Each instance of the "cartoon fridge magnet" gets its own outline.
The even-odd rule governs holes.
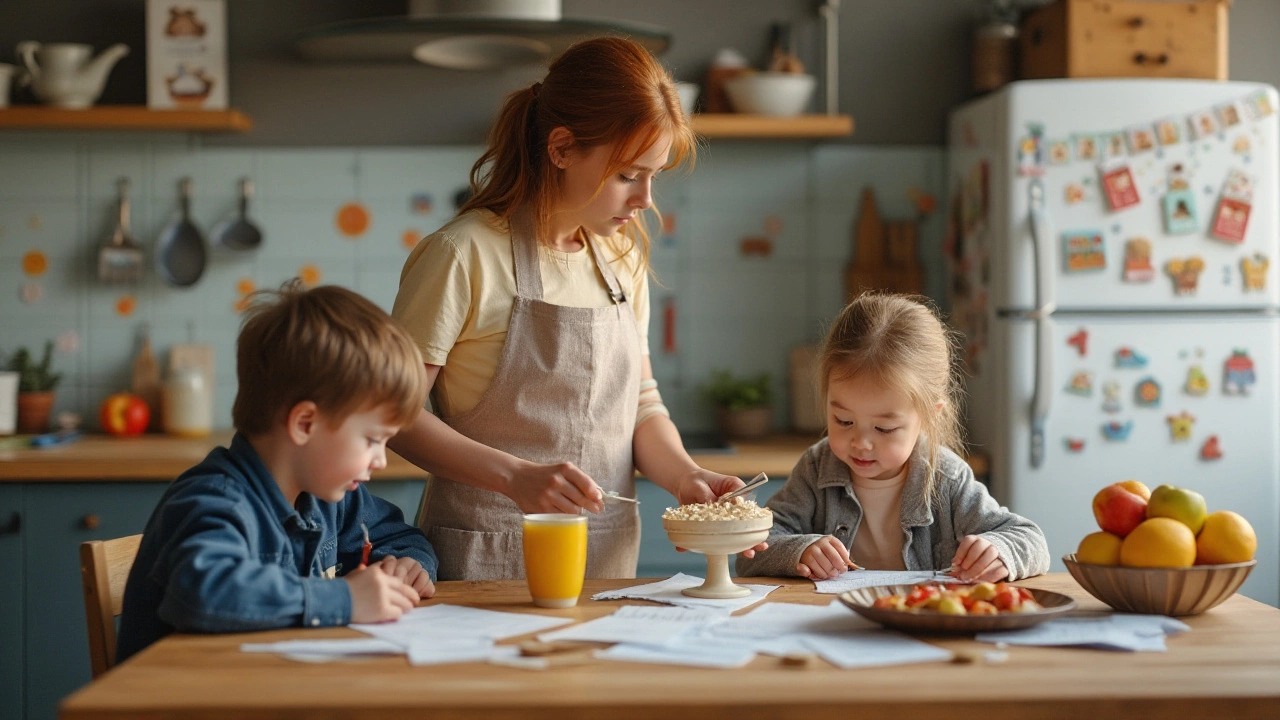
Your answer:
[[[1128,147],[1130,154],[1135,155],[1152,150],[1156,147],[1156,136],[1152,126],[1148,125],[1138,125],[1127,129],[1125,132],[1128,143]]]
[[[1068,183],[1064,188],[1064,200],[1067,205],[1073,205],[1083,201],[1086,195],[1084,185],[1077,183]]]
[[[1181,141],[1181,135],[1179,122],[1174,118],[1166,118],[1156,122],[1155,127],[1156,139],[1161,146],[1165,146],[1177,144]]]
[[[1198,256],[1193,256],[1185,259],[1179,258],[1170,259],[1165,266],[1166,271],[1173,279],[1175,294],[1180,295],[1194,295],[1197,289],[1200,274],[1204,271],[1205,265],[1203,259]]]
[[[1198,227],[1194,193],[1190,188],[1190,178],[1183,163],[1176,163],[1169,169],[1168,184],[1168,192],[1163,199],[1163,209],[1166,231],[1170,234],[1183,234],[1196,231]]]
[[[1029,135],[1020,139],[1018,149],[1018,174],[1025,176],[1038,176],[1044,174],[1043,128],[1042,124],[1028,124]]]
[[[1102,406],[1103,410],[1108,413],[1114,413],[1118,412],[1122,409],[1120,399],[1121,385],[1115,381],[1107,381],[1103,386],[1102,390],[1104,398]]]
[[[1241,135],[1232,142],[1232,151],[1237,154],[1246,155],[1251,151],[1252,147],[1251,141],[1247,135]]]
[[[1235,349],[1224,365],[1223,393],[1229,395],[1249,395],[1249,389],[1256,381],[1254,365],[1246,350]]]
[[[1125,153],[1126,135],[1121,132],[1108,133],[1104,137],[1104,148],[1105,157],[1109,159],[1122,157]]]
[[[1205,396],[1209,391],[1210,387],[1210,383],[1201,365],[1194,365],[1189,368],[1184,387],[1184,390],[1187,394],[1195,396]]]
[[[1067,344],[1076,348],[1080,357],[1085,357],[1087,353],[1088,331],[1084,328],[1082,328],[1067,338]]]
[[[1081,453],[1085,448],[1085,438],[1080,438],[1066,437],[1064,440],[1064,444],[1068,452],[1075,453]]]
[[[1140,200],[1137,187],[1127,163],[1120,161],[1110,161],[1101,167],[1101,184],[1109,206],[1112,211],[1118,211],[1139,204]]]
[[[1050,164],[1059,165],[1069,163],[1071,159],[1071,155],[1070,144],[1065,140],[1048,141],[1049,150],[1048,155]]]
[[[1211,110],[1202,110],[1191,114],[1189,121],[1191,138],[1199,140],[1213,135],[1218,131],[1218,122]]]
[[[1081,135],[1075,137],[1075,151],[1077,160],[1084,161],[1095,161],[1098,157],[1098,141],[1096,137],[1091,135]]]
[[[1211,227],[1210,234],[1216,239],[1238,244],[1244,241],[1245,235],[1250,214],[1253,190],[1253,181],[1250,176],[1238,170],[1233,169],[1228,173]]]
[[[1093,374],[1087,371],[1077,371],[1072,377],[1065,389],[1067,393],[1088,397],[1092,396],[1093,386]]]
[[[1149,282],[1155,277],[1155,271],[1151,262],[1151,242],[1144,238],[1135,238],[1126,242],[1123,278],[1126,282]]]
[[[1195,421],[1195,417],[1183,410],[1179,415],[1171,415],[1166,418],[1170,426],[1171,438],[1173,442],[1184,442],[1190,439]]]
[[[1125,422],[1113,421],[1103,424],[1102,431],[1104,438],[1109,441],[1120,442],[1127,440],[1133,428],[1133,421],[1130,420]]]
[[[1221,127],[1225,129],[1240,124],[1243,119],[1243,113],[1238,103],[1234,101],[1217,106],[1215,110]]]
[[[1134,398],[1135,404],[1144,407],[1158,407],[1160,403],[1161,391],[1160,385],[1154,378],[1149,376],[1139,381],[1135,387]]]
[[[1148,361],[1147,357],[1139,353],[1135,350],[1126,346],[1118,349],[1115,354],[1115,366],[1118,368],[1140,368],[1145,367]]]
[[[1223,455],[1217,435],[1211,435],[1204,442],[1200,450],[1200,458],[1207,461],[1220,459]]]
[[[1106,264],[1104,240],[1102,232],[1094,230],[1063,233],[1062,237],[1064,256],[1064,270],[1069,273],[1100,270],[1105,269]]]
[[[1245,257],[1240,261],[1245,292],[1265,290],[1269,259],[1260,253],[1256,253],[1252,258]]]
[[[1261,90],[1246,99],[1245,104],[1245,109],[1250,118],[1254,120],[1261,119],[1270,115],[1274,112],[1271,100],[1266,90]]]

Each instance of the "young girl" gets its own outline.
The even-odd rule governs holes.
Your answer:
[[[523,578],[521,513],[590,511],[587,577],[634,577],[639,549],[639,517],[633,504],[604,503],[603,489],[633,498],[636,468],[683,503],[706,502],[743,484],[739,479],[703,470],[688,456],[659,396],[648,357],[648,241],[641,214],[652,206],[651,184],[658,172],[693,158],[695,142],[670,75],[639,44],[620,38],[602,38],[573,45],[551,65],[545,79],[509,96],[493,127],[488,148],[472,170],[473,197],[447,225],[421,242],[406,261],[393,314],[413,335],[423,355],[439,417],[423,411],[389,446],[432,474],[419,521],[440,557],[439,580]]]
[[[928,308],[908,297],[865,293],[845,308],[829,330],[821,355],[821,381],[826,404],[828,437],[813,445],[800,460],[783,488],[767,502],[775,516],[768,551],[736,562],[741,576],[799,576],[819,580],[836,578],[854,563],[864,568],[882,570],[947,570],[966,581],[1014,580],[1047,572],[1050,562],[1045,538],[1036,524],[997,505],[954,449],[960,447],[958,378],[953,369],[953,346],[947,330]]]

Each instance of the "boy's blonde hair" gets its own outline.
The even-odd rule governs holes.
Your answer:
[[[865,292],[844,308],[829,330],[820,353],[820,383],[824,400],[831,381],[863,376],[905,395],[921,418],[921,434],[929,440],[925,496],[931,497],[940,449],[946,447],[960,454],[963,448],[960,415],[962,392],[956,364],[956,342],[954,333],[943,324],[924,297]]]
[[[359,294],[334,285],[305,290],[296,278],[285,283],[279,291],[264,290],[253,294],[237,343],[237,374],[239,386],[232,413],[235,429],[252,436],[267,433],[296,404],[309,399],[336,424],[365,409],[386,406],[392,424],[405,425],[423,408],[428,388],[422,356],[410,336],[390,316]]]

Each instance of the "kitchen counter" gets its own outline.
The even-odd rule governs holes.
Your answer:
[[[205,438],[192,439],[158,435],[146,435],[126,438],[103,435],[88,435],[68,445],[44,449],[0,447],[0,482],[28,481],[169,481],[203,459],[214,446],[229,444],[232,431],[222,431]],[[693,459],[706,469],[726,474],[749,477],[763,471],[772,477],[787,477],[805,450],[819,438],[813,436],[778,434],[757,440],[732,442],[730,450],[692,453]],[[387,452],[388,467],[374,474],[374,479],[424,479],[428,474],[394,453]],[[986,475],[987,465],[984,457],[972,456],[968,459],[978,477]]]

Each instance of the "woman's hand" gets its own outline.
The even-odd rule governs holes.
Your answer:
[[[507,480],[504,493],[516,503],[520,510],[526,513],[561,513],[578,514],[582,508],[597,514],[603,511],[603,493],[593,479],[570,462],[545,465],[525,463]]]
[[[967,582],[995,582],[1008,578],[1008,570],[999,558],[997,549],[988,540],[976,535],[969,535],[962,539],[952,562],[954,569],[952,575]]]
[[[679,478],[676,487],[676,497],[680,504],[709,503],[729,492],[743,487],[745,483],[738,477],[719,474],[699,467],[695,468]],[[741,553],[744,557],[751,558],[757,552],[766,550],[768,546],[767,542],[763,542],[758,545]]]

